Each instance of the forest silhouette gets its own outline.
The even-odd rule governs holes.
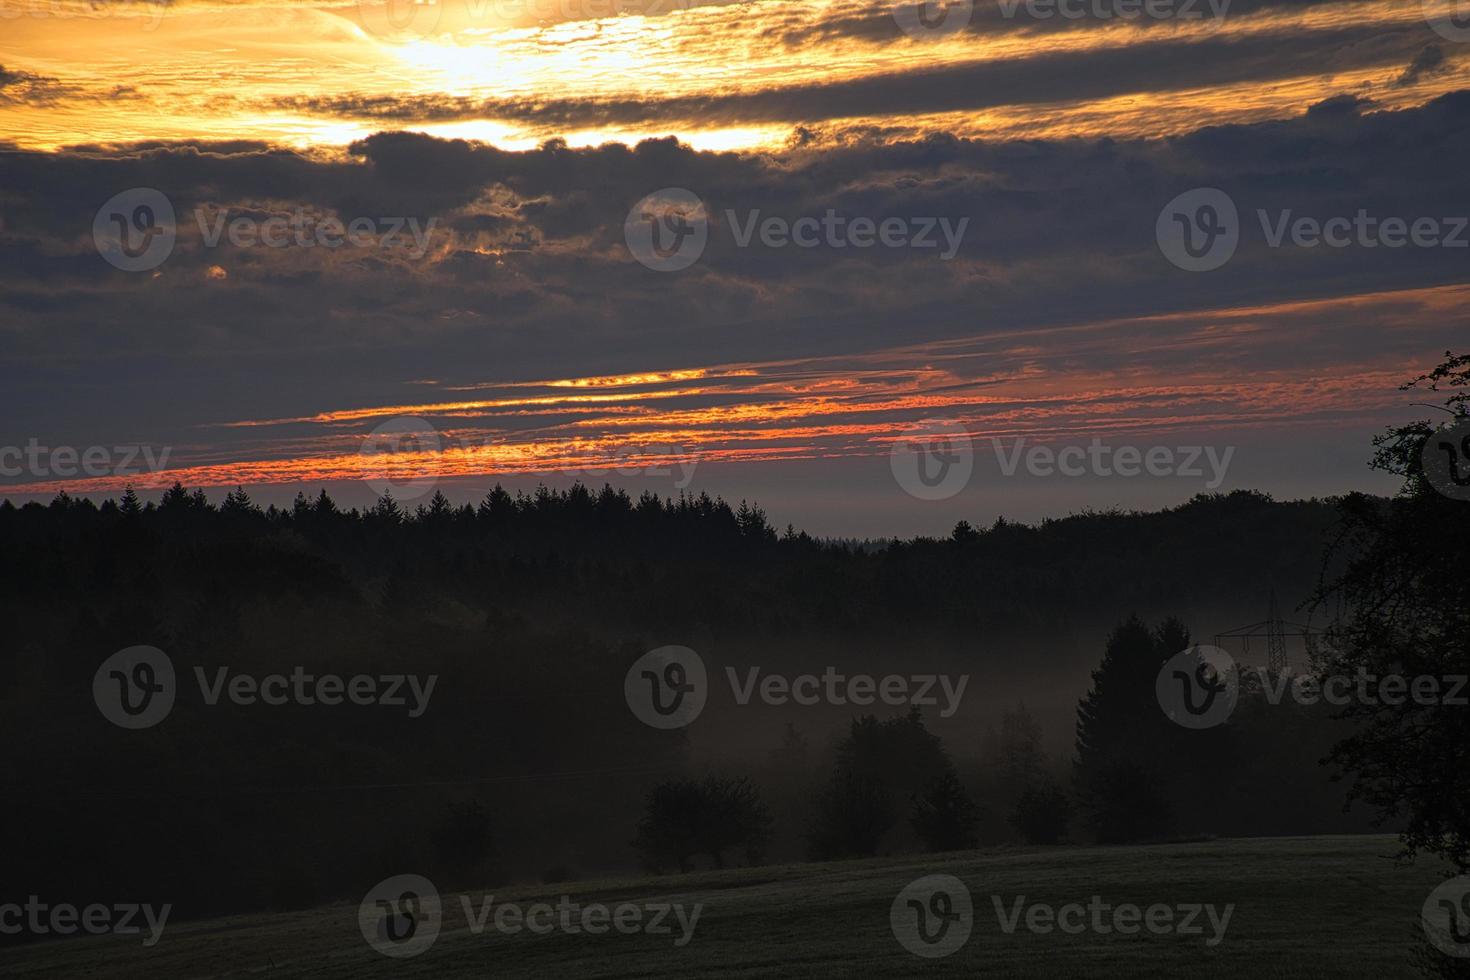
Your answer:
[[[472,506],[435,496],[410,510],[386,497],[366,511],[340,509],[325,493],[262,510],[239,488],[218,501],[176,485],[157,501],[56,498],[47,505],[0,503],[9,688],[5,695],[5,840],[68,842],[14,853],[11,878],[58,897],[108,895],[124,882],[132,900],[168,900],[185,916],[302,907],[350,895],[402,867],[421,868],[445,885],[563,879],[595,872],[853,856],[1024,841],[1162,839],[1194,834],[1301,833],[1366,828],[1366,815],[1341,813],[1344,793],[1316,765],[1336,736],[1324,710],[1258,710],[1210,741],[1209,766],[1179,767],[1184,738],[1150,702],[1153,671],[1188,636],[1171,615],[1229,625],[1257,609],[1267,587],[1309,595],[1337,509],[1332,501],[1279,503],[1257,493],[1202,496],[1163,513],[1092,512],[1031,526],[999,520],[940,539],[837,543],[774,527],[759,506],[699,496],[665,499],[576,486],[512,495],[498,488]],[[688,643],[711,662],[803,671],[820,662],[873,672],[962,671],[976,676],[976,695],[954,719],[917,711],[743,709],[718,699],[689,731],[659,732],[638,722],[622,699],[623,674],[641,653],[667,643]],[[437,675],[433,704],[420,718],[377,706],[211,705],[183,695],[162,725],[124,732],[102,717],[88,695],[97,666],[116,650],[141,643],[168,653],[186,690],[195,671]],[[1078,697],[1098,662],[1147,678],[1090,719],[1076,760],[1070,744]]]

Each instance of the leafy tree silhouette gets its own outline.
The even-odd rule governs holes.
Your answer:
[[[918,806],[922,825],[940,834],[960,835],[960,824],[973,823],[974,811],[962,805],[957,781],[945,789],[941,784],[955,772],[940,738],[927,730],[917,706],[906,715],[881,720],[869,714],[852,721],[847,736],[837,744],[832,774],[821,796],[808,840],[809,852],[818,859],[877,854],[893,830],[904,810]],[[921,805],[921,797],[937,794]],[[949,808],[936,815],[938,807]]]
[[[1064,789],[1049,777],[1040,782],[1027,787],[1019,794],[1010,821],[1028,844],[1056,844],[1065,837],[1074,809],[1072,801]]]
[[[1439,434],[1435,420],[1424,420],[1393,428],[1375,438],[1372,466],[1402,479],[1399,495],[1389,502],[1353,492],[1340,501],[1341,522],[1334,545],[1327,555],[1314,610],[1345,613],[1327,629],[1327,670],[1334,674],[1445,678],[1470,676],[1470,580],[1463,563],[1470,550],[1470,503],[1439,492],[1423,469],[1423,456],[1444,447],[1425,446]],[[1357,723],[1354,733],[1333,747],[1329,759],[1351,774],[1351,797],[1371,804],[1386,818],[1402,817],[1407,824],[1401,835],[1405,858],[1422,850],[1444,856],[1462,873],[1470,866],[1470,782],[1462,777],[1465,752],[1470,743],[1470,709],[1438,698],[1427,704],[1385,690],[1368,699],[1352,699],[1341,714]],[[1470,426],[1470,355],[1447,352],[1441,365],[1402,386],[1442,395],[1447,425]],[[1455,682],[1441,682],[1441,696]],[[1470,460],[1457,460],[1462,470]]]

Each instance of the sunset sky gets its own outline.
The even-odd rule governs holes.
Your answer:
[[[1364,468],[1373,432],[1423,413],[1396,386],[1466,344],[1470,246],[1271,245],[1269,226],[1287,217],[1430,219],[1451,232],[1470,211],[1470,22],[1452,1],[1153,0],[1173,16],[1108,16],[1140,0],[1057,1],[987,0],[935,9],[852,0],[691,4],[688,0],[483,0],[309,5],[282,0],[0,1],[0,447],[168,447],[167,470],[121,475],[0,474],[0,496],[48,499],[59,489],[98,498],[168,486],[246,487],[262,502],[324,487],[351,506],[374,499],[362,449],[373,430],[407,418],[431,425],[438,448],[417,460],[458,503],[490,488],[585,480],[677,495],[681,488],[760,500],[774,520],[830,535],[944,533],[958,519],[1058,516],[1087,507],[1162,507],[1206,490],[1206,479],[1005,476],[991,444],[1233,447],[1225,490],[1252,486],[1286,498],[1390,486]],[[966,224],[955,249],[741,243],[739,223],[757,215]],[[1155,228],[1170,201],[1199,187],[1223,190],[1239,209],[1239,249],[1220,269],[1188,272],[1164,255]],[[935,418],[959,423],[977,448],[974,480],[948,500],[916,501],[889,468],[893,443]],[[660,272],[638,261],[624,232],[637,202],[672,187],[693,193],[708,219],[708,244],[688,268]],[[154,268],[127,272],[100,253],[104,205],[139,188],[158,191],[174,210],[172,252]],[[275,218],[405,229],[395,239],[335,248],[213,240],[226,222]],[[671,450],[694,471],[646,472]]]

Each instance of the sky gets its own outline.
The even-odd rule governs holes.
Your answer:
[[[587,483],[757,499],[775,521],[833,537],[944,534],[956,523],[1179,504],[1196,493],[1251,488],[1290,498],[1393,488],[1366,468],[1374,432],[1425,413],[1399,385],[1464,345],[1469,289],[1470,10],[1440,0],[980,0],[947,4],[650,0],[481,0],[307,5],[276,0],[0,0],[0,496],[156,494],[176,479],[218,498],[238,484],[264,503],[325,487],[345,505],[366,506],[385,490],[412,504],[436,488],[463,503],[491,488]]]

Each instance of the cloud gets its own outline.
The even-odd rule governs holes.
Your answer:
[[[996,370],[1036,401],[1021,421],[1045,428],[1047,385],[1084,401],[1096,426],[1135,417],[1186,374],[1194,391],[1210,375],[1239,403],[1259,377],[1274,375],[1277,394],[1258,414],[1281,414],[1295,371],[1323,378],[1414,364],[1452,343],[1465,313],[1463,249],[1269,248],[1258,216],[1443,218],[1470,214],[1460,163],[1470,149],[1470,93],[1456,93],[1414,110],[1379,111],[1353,96],[1285,120],[1210,128],[1166,139],[985,141],[944,136],[754,153],[698,152],[672,138],[576,149],[558,141],[524,152],[406,132],[380,132],[339,153],[292,151],[250,141],[0,153],[6,222],[0,236],[0,317],[6,340],[0,363],[5,418],[52,442],[85,445],[134,440],[177,446],[176,458],[202,467],[326,450],[361,436],[362,419],[226,430],[222,422],[314,417],[328,411],[423,404],[404,383],[429,378],[475,402],[524,397],[516,382],[754,364],[769,384],[809,386],[798,394],[761,390],[749,379],[668,383],[699,390],[667,399],[650,418],[641,402],[482,405],[476,418],[451,423],[515,445],[580,431],[611,440],[628,427],[705,430],[715,418],[731,453],[771,441],[734,430],[789,425],[790,447],[855,453],[922,408],[980,413]],[[820,218],[830,212],[848,219],[969,219],[953,261],[921,248],[740,246],[732,226],[748,220]],[[1229,265],[1208,275],[1181,272],[1159,254],[1154,225],[1166,201],[1194,187],[1221,187],[1242,215],[1242,245]],[[416,259],[395,248],[208,244],[204,233],[216,219],[291,220],[388,223],[396,217],[436,222],[428,253]],[[174,253],[150,274],[119,272],[98,255],[90,234],[97,209],[116,193],[141,186],[163,191],[180,217]],[[714,218],[703,255],[683,272],[658,273],[634,261],[623,238],[630,207],[650,192],[670,186],[693,190]],[[1351,384],[1330,399],[1331,418],[1355,417]],[[799,380],[781,365],[818,359]],[[864,405],[827,411],[849,394]],[[1198,424],[1209,412],[1174,410]],[[762,416],[793,404],[797,416]]]
[[[1445,72],[1448,68],[1442,47],[1437,44],[1428,44],[1414,58],[1395,83],[1399,86],[1405,87],[1417,84],[1424,78]]]
[[[7,69],[4,65],[0,65],[0,104],[24,104],[42,106],[54,104],[69,96],[74,95],[77,90],[73,87],[62,84],[59,79],[31,72]]]
[[[1301,34],[1290,32],[1253,36],[1151,41],[1080,51],[1054,51],[1015,57],[882,72],[839,80],[763,86],[736,92],[646,97],[559,97],[542,92],[525,98],[483,99],[442,94],[289,96],[272,99],[259,108],[403,124],[417,124],[480,119],[513,121],[552,131],[698,121],[703,127],[766,123],[809,123],[858,117],[899,118],[918,113],[970,112],[1008,106],[1078,103],[1134,94],[1153,94],[1401,64],[1417,51],[1423,59],[1423,24],[1415,28],[1385,31],[1381,25],[1361,25]]]

